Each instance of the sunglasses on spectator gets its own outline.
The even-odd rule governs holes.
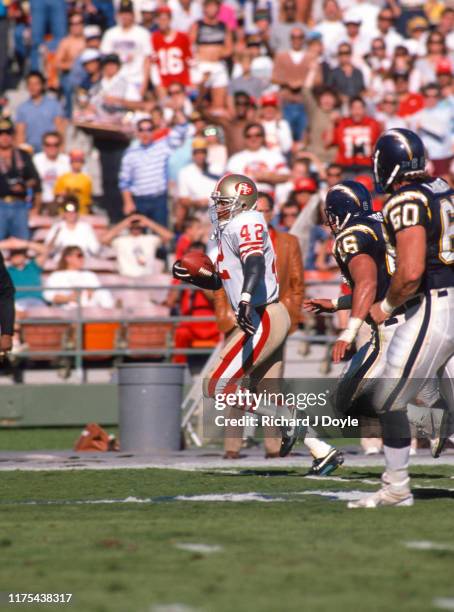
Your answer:
[[[341,176],[341,172],[328,172],[327,175],[329,177],[336,177],[336,178]]]
[[[441,39],[429,39],[428,42],[428,44],[444,44],[444,41]]]
[[[44,141],[44,146],[49,147],[59,147],[60,145],[61,144],[57,141],[46,141],[45,143]]]
[[[13,135],[14,134],[13,130],[9,129],[5,130],[0,130],[0,135],[3,134]]]
[[[264,133],[260,132],[255,132],[251,133],[247,133],[246,136],[248,138],[262,138],[264,137]]]
[[[347,56],[351,55],[351,51],[349,50],[342,50],[344,51],[339,51],[338,54],[340,56],[344,55]]]
[[[138,132],[141,133],[149,133],[153,132],[153,128],[151,126],[149,127],[142,127],[138,128]]]

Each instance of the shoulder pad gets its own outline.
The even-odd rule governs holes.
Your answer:
[[[380,239],[374,229],[365,224],[361,223],[357,223],[346,228],[339,233],[336,237],[336,242],[353,233],[357,232],[365,234],[371,236],[374,240],[378,241]]]
[[[417,203],[425,207],[429,218],[431,218],[431,213],[428,196],[424,192],[424,191],[416,186],[408,186],[403,188],[390,197],[383,209],[383,215],[385,218],[394,207],[406,203]]]
[[[431,181],[426,183],[422,183],[422,187],[427,190],[437,195],[447,192],[451,189],[449,185],[444,179],[438,177]]]

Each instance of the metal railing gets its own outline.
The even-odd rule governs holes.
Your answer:
[[[194,286],[181,284],[175,285],[157,285],[149,284],[144,286],[126,285],[118,285],[95,287],[82,287],[22,286],[17,288],[17,292],[30,292],[41,294],[46,291],[76,292],[77,297],[75,306],[71,308],[47,303],[48,307],[54,310],[61,309],[61,316],[33,316],[33,307],[28,310],[25,317],[16,317],[19,327],[23,325],[68,325],[72,330],[72,346],[56,350],[37,351],[24,349],[14,356],[18,359],[30,359],[37,358],[53,360],[57,358],[74,358],[74,368],[83,372],[83,360],[87,357],[107,356],[111,358],[146,356],[158,356],[168,360],[174,355],[209,355],[214,347],[187,348],[181,349],[175,348],[169,337],[165,345],[147,348],[129,348],[118,342],[111,348],[96,350],[84,348],[84,326],[93,323],[118,323],[121,329],[126,331],[128,324],[145,323],[172,325],[171,337],[179,323],[186,322],[199,323],[216,321],[215,316],[186,316],[162,315],[140,316],[134,315],[134,309],[130,306],[116,306],[112,309],[107,308],[103,309],[105,316],[99,317],[88,316],[85,309],[102,308],[82,305],[82,296],[84,291],[108,290],[114,294],[118,292],[137,291],[149,292],[158,290],[159,292],[194,290]],[[311,343],[330,343],[335,341],[336,337],[331,335],[303,334],[295,338],[291,336],[290,341],[296,340]],[[150,298],[148,302],[143,302],[138,306],[161,306]],[[324,281],[324,285],[335,285],[338,281]],[[309,281],[306,285],[321,284]],[[47,305],[43,304],[40,308],[45,309]],[[112,311],[116,311],[116,316],[112,316]]]

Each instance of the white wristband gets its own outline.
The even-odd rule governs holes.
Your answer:
[[[357,336],[359,330],[363,323],[363,320],[357,317],[349,318],[348,326],[339,336],[338,340],[351,344]]]
[[[338,298],[333,298],[332,300],[331,298],[332,305],[335,310],[339,309],[338,308],[338,304],[339,300]]]
[[[243,292],[240,297],[240,301],[241,301],[245,302],[250,303],[251,299],[251,294],[247,292]]]
[[[390,315],[394,311],[396,307],[391,304],[385,296],[385,299],[380,303],[380,307],[383,312]]]

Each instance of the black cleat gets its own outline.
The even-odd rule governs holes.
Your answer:
[[[336,448],[332,448],[326,456],[321,458],[314,459],[312,466],[309,471],[307,475],[311,475],[326,476],[332,473],[336,468],[344,463],[344,457],[342,452],[337,450]]]

